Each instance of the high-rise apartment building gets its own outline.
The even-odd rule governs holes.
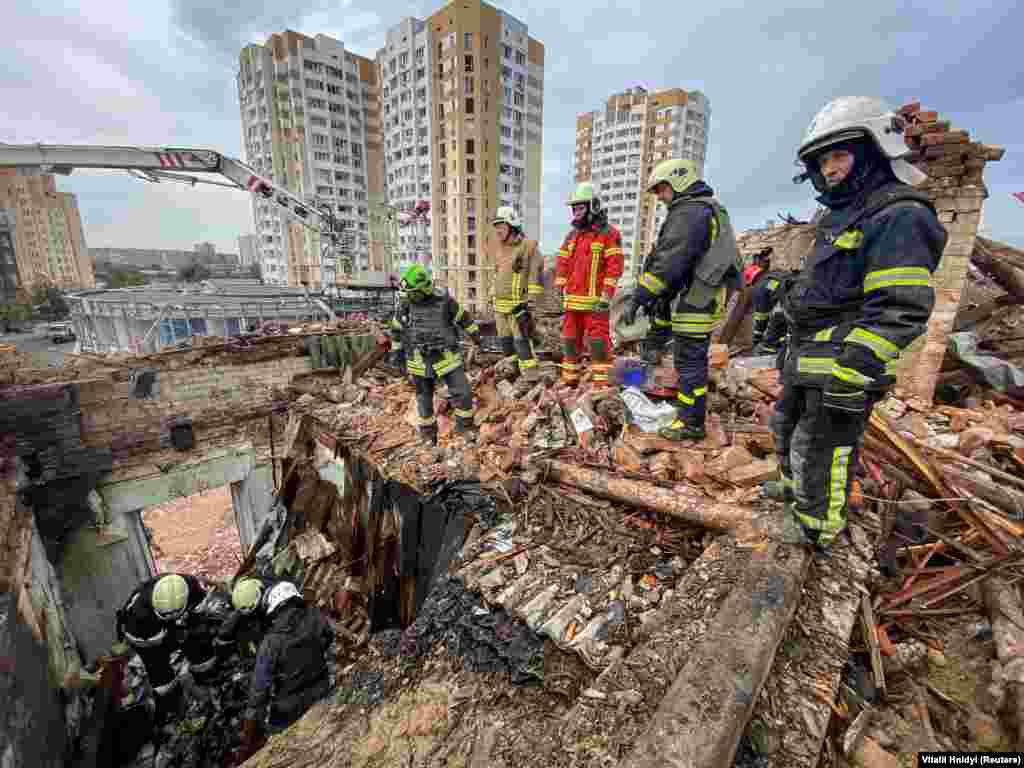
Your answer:
[[[372,61],[345,50],[342,42],[324,35],[310,37],[291,31],[271,35],[267,43],[248,45],[241,51],[238,84],[246,160],[255,170],[311,204],[331,208],[344,228],[343,244],[332,259],[322,259],[321,235],[284,216],[276,206],[254,195],[253,206],[258,253],[264,279],[271,284],[306,285],[313,289],[329,289],[344,281],[346,270],[357,275],[371,268],[370,202],[383,196],[383,185],[377,69]]]
[[[399,224],[394,269],[415,261],[431,263],[436,283],[445,286],[467,309],[480,310],[488,306],[491,272],[485,241],[492,235],[489,223],[499,205],[511,205],[521,212],[528,236],[539,237],[541,230],[541,200],[544,46],[529,36],[526,24],[480,0],[456,0],[424,20],[407,18],[387,32],[386,45],[377,54],[382,90],[387,205],[398,215]]]
[[[611,223],[621,229],[625,259],[624,278],[636,278],[645,255],[653,245],[664,216],[664,206],[658,206],[654,196],[644,194],[644,185],[655,165],[662,160],[672,158],[690,159],[695,163],[699,175],[703,176],[711,114],[710,103],[701,91],[688,91],[678,88],[649,92],[639,86],[611,95],[603,110],[578,115],[576,125],[575,177],[577,182],[592,181],[599,190]]]
[[[19,287],[27,293],[38,287],[50,286],[68,290],[96,287],[92,261],[85,245],[80,213],[75,195],[58,191],[54,175],[47,174],[22,174],[13,169],[0,169],[0,208],[8,211],[8,236],[13,243],[13,254]]]

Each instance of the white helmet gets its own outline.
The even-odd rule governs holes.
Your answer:
[[[897,178],[908,184],[915,185],[922,183],[927,176],[903,158],[912,151],[905,141],[904,132],[906,125],[905,119],[896,113],[881,99],[870,97],[840,97],[830,102],[818,112],[805,133],[797,154],[797,162],[802,163],[814,172],[808,162],[829,146],[853,139],[870,137],[883,155],[890,160],[892,169]]]
[[[502,206],[497,209],[495,216],[491,222],[493,226],[504,223],[514,229],[522,230],[522,219],[512,206]]]
[[[271,588],[266,600],[266,611],[267,615],[272,615],[280,605],[289,600],[300,595],[299,591],[293,583],[286,581],[282,581]]]

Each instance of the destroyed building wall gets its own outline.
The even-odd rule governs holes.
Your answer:
[[[909,348],[900,358],[900,385],[911,393],[931,402],[950,333],[965,290],[968,266],[973,251],[984,201],[988,194],[983,179],[985,163],[1002,159],[1003,149],[971,141],[967,131],[952,129],[949,121],[940,120],[937,112],[924,110],[915,102],[902,107],[899,112],[907,122],[906,140],[913,153],[908,159],[929,177],[918,189],[930,198],[949,237],[940,265],[933,278],[936,295],[935,307],[926,334]],[[773,247],[772,268],[798,269],[813,246],[814,224],[792,224],[773,226],[740,234],[736,239],[746,260],[767,247]]]

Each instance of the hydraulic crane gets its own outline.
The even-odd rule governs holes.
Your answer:
[[[14,145],[0,143],[0,167],[24,168],[32,172],[40,171],[67,175],[76,169],[100,169],[123,170],[138,178],[153,182],[168,180],[191,184],[204,183],[247,191],[258,195],[275,205],[290,217],[321,235],[321,263],[334,265],[341,273],[352,275],[351,260],[342,251],[351,238],[327,204],[308,203],[262,176],[240,161],[208,149],[97,146],[81,145]],[[190,174],[219,174],[226,182]]]

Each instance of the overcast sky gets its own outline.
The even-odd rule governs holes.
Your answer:
[[[762,225],[781,210],[804,216],[813,210],[811,187],[792,184],[794,150],[817,109],[839,95],[879,95],[895,106],[917,99],[981,141],[1007,148],[1005,159],[986,168],[985,225],[993,237],[1024,246],[1024,206],[1010,195],[1024,189],[1024,80],[1020,49],[1024,2],[851,0],[844,2],[720,0],[713,2],[509,0],[496,4],[523,21],[546,48],[542,246],[547,251],[557,248],[567,224],[566,198],[572,186],[575,114],[599,108],[609,93],[637,84],[652,89],[676,86],[705,91],[713,110],[705,175],[742,229]],[[235,81],[239,48],[285,28],[334,36],[355,52],[373,58],[387,28],[409,14],[425,18],[443,1],[351,0],[158,0],[41,0],[13,4],[4,18],[7,44],[0,51],[0,101],[7,105],[0,141],[207,147],[242,158],[240,121]],[[252,231],[248,195],[223,189],[148,184],[119,174],[78,173],[60,180],[60,188],[77,193],[89,246],[189,248],[198,241],[211,240],[223,251],[237,252],[236,236]]]

